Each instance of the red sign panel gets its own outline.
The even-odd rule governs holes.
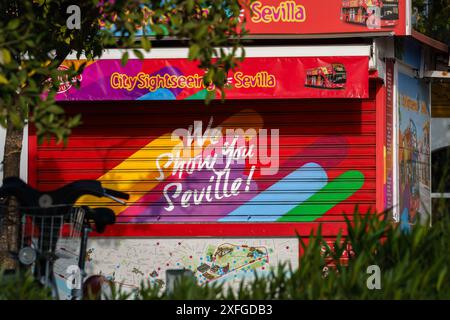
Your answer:
[[[407,0],[307,0],[289,0],[285,1],[275,0],[258,0],[250,3],[248,9],[244,11],[247,19],[247,28],[251,34],[322,34],[355,33],[392,31],[399,35],[406,35],[406,12]]]
[[[300,98],[368,98],[368,56],[356,56],[354,57],[290,57],[248,58],[233,72],[227,74],[226,99],[277,99]],[[212,86],[205,86],[203,82],[204,71],[198,68],[197,63],[184,59],[162,59],[130,60],[124,67],[118,60],[100,60],[89,64],[85,69],[82,76],[79,88],[74,87],[66,88],[57,94],[57,100],[164,100],[203,99],[208,91],[217,90]]]

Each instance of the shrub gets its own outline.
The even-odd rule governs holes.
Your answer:
[[[129,299],[203,299],[207,300],[228,299],[263,299],[267,300],[278,299],[450,299],[450,220],[448,216],[443,216],[430,227],[426,225],[417,225],[408,232],[402,231],[399,226],[391,222],[383,215],[355,213],[351,219],[347,219],[347,236],[338,235],[333,247],[329,247],[322,236],[321,228],[311,233],[308,239],[299,238],[302,253],[299,259],[299,268],[294,270],[288,265],[281,265],[264,276],[256,275],[255,279],[242,284],[238,290],[226,289],[223,284],[212,284],[204,286],[198,286],[193,278],[182,278],[176,281],[173,292],[168,293],[155,286],[143,282],[137,291],[129,293],[124,292],[122,288],[113,286],[108,298],[116,300]],[[50,293],[35,284],[29,274],[8,276],[0,274],[0,299],[50,299]],[[380,269],[381,289],[371,290],[367,286],[367,268],[372,265],[377,265]],[[343,253],[347,253],[348,260],[340,259]]]
[[[34,279],[30,273],[26,273],[6,274],[3,270],[0,274],[0,300],[51,300],[52,296],[50,290],[42,288],[41,286],[36,283]]]
[[[450,299],[450,275],[448,270],[450,263],[450,225],[448,217],[443,217],[432,227],[425,225],[417,225],[408,232],[402,231],[399,226],[389,221],[385,215],[367,214],[363,215],[355,213],[351,220],[347,219],[348,236],[337,236],[333,249],[329,247],[322,236],[320,228],[305,241],[300,238],[302,254],[299,259],[299,269],[293,270],[287,265],[281,265],[265,276],[256,276],[254,280],[240,286],[237,291],[227,290],[220,284],[207,285],[200,288],[192,278],[182,278],[178,281],[172,294],[163,293],[156,287],[143,284],[134,294],[135,299],[260,299],[268,300],[279,299]],[[367,270],[373,264],[380,268],[380,289],[370,290],[366,284],[370,275]],[[347,253],[349,260],[341,259],[342,253]]]

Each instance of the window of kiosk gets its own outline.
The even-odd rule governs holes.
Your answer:
[[[448,160],[450,156],[450,146],[448,146],[443,148],[436,150],[432,152],[432,192],[446,193],[450,193],[450,169],[449,165]]]

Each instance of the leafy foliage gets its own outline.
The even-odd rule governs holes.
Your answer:
[[[30,273],[26,273],[6,274],[4,272],[0,272],[0,300],[51,300],[52,298],[50,290],[44,289],[36,283],[34,279]]]
[[[418,224],[409,229],[391,221],[389,212],[378,214],[368,212],[362,215],[356,207],[353,216],[346,217],[346,234],[339,233],[331,246],[328,239],[323,236],[321,226],[306,239],[299,237],[301,252],[299,259],[299,268],[293,270],[290,265],[283,264],[270,271],[268,275],[262,276],[255,275],[253,280],[242,282],[238,289],[227,288],[222,284],[213,283],[201,287],[191,278],[179,278],[175,284],[174,292],[169,294],[156,286],[143,282],[140,288],[126,298],[133,299],[209,299],[238,300],[249,299],[255,300],[296,299],[450,299],[450,218],[445,198],[435,203],[433,225],[425,224]],[[369,276],[367,268],[376,264],[381,269],[380,278],[381,289],[368,290],[367,281]],[[444,174],[438,191],[442,193],[446,180]],[[448,166],[444,166],[444,172],[448,172]]]
[[[237,290],[227,288],[222,284],[213,283],[205,286],[199,286],[193,278],[182,277],[176,281],[173,292],[167,293],[159,287],[146,282],[133,292],[125,291],[120,287],[112,285],[112,292],[105,298],[115,300],[134,299],[138,300],[157,299],[200,299],[211,300],[222,299],[226,300],[259,299],[267,300],[280,299],[450,299],[450,217],[443,217],[432,227],[417,224],[410,232],[405,232],[380,215],[368,214],[363,215],[355,213],[352,219],[347,219],[348,235],[336,237],[333,248],[329,246],[322,235],[321,229],[311,233],[308,239],[300,239],[302,254],[299,261],[299,268],[294,270],[287,265],[281,265],[264,276],[258,276],[240,286]],[[0,277],[0,299],[38,299],[49,298],[49,294],[32,285],[31,278],[14,278],[6,282],[4,277]],[[369,290],[367,286],[367,267],[371,265],[378,265],[381,270],[381,290]],[[347,252],[348,260],[342,258],[343,252]]]
[[[418,224],[408,232],[403,231],[382,215],[368,214],[363,215],[355,213],[352,219],[347,220],[348,236],[337,236],[333,247],[329,246],[323,236],[320,228],[305,240],[300,238],[302,253],[299,262],[299,269],[293,270],[289,265],[281,265],[265,276],[256,276],[254,280],[242,283],[239,289],[226,288],[221,284],[198,286],[192,278],[180,278],[172,294],[168,294],[151,285],[142,283],[141,288],[128,298],[143,299],[260,299],[264,300],[283,299],[450,299],[450,217],[443,217],[432,227]],[[381,290],[369,290],[367,286],[368,273],[366,268],[375,264],[381,268]],[[344,252],[348,255],[349,260],[341,258]]]
[[[413,0],[413,8],[417,8],[416,21],[415,28],[419,31],[432,37],[444,42],[445,43],[450,44],[450,2],[447,0],[434,0],[430,1],[422,0]]]
[[[28,119],[35,123],[39,140],[55,136],[59,142],[66,139],[73,128],[81,122],[80,117],[67,118],[62,109],[55,104],[55,94],[60,83],[67,81],[83,71],[85,64],[76,69],[72,67],[67,70],[58,70],[59,66],[69,53],[75,53],[78,58],[83,54],[89,59],[100,58],[105,48],[128,48],[138,57],[143,57],[140,47],[146,51],[151,49],[151,39],[149,33],[158,39],[168,36],[184,40],[189,47],[189,59],[198,61],[200,67],[206,70],[205,83],[213,83],[219,88],[223,87],[228,70],[233,69],[244,56],[236,57],[242,47],[241,43],[245,30],[239,19],[241,7],[237,0],[214,1],[210,0],[178,0],[156,1],[123,0],[107,1],[92,0],[78,2],[81,11],[80,22],[80,29],[70,29],[66,23],[70,16],[67,12],[67,8],[74,3],[70,0],[38,0],[33,1],[4,1],[0,5],[0,124],[5,126],[8,120],[20,129]],[[128,52],[123,55],[122,62],[126,63],[129,57]],[[217,48],[228,46],[229,50]]]

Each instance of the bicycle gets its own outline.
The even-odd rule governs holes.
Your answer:
[[[58,259],[67,258],[67,253],[74,250],[68,250],[67,246],[78,246],[79,250],[78,261],[78,266],[80,274],[79,285],[71,289],[72,300],[82,299],[85,294],[86,286],[84,285],[86,274],[85,269],[87,244],[89,233],[93,230],[99,233],[103,233],[107,226],[115,223],[115,213],[109,208],[102,207],[96,208],[91,208],[87,206],[75,206],[76,201],[83,195],[92,195],[100,198],[107,197],[121,204],[127,203],[120,199],[129,200],[129,194],[103,187],[99,181],[93,180],[78,180],[53,191],[43,192],[33,188],[17,177],[10,177],[3,180],[3,184],[0,188],[0,197],[7,201],[13,196],[17,201],[17,205],[13,206],[4,203],[0,205],[1,210],[0,217],[0,228],[5,228],[8,224],[6,210],[16,210],[20,218],[19,225],[20,234],[18,250],[8,252],[15,260],[19,262],[20,270],[31,268],[33,276],[37,282],[44,287],[51,289],[53,298],[59,299],[54,270],[55,263]]]

